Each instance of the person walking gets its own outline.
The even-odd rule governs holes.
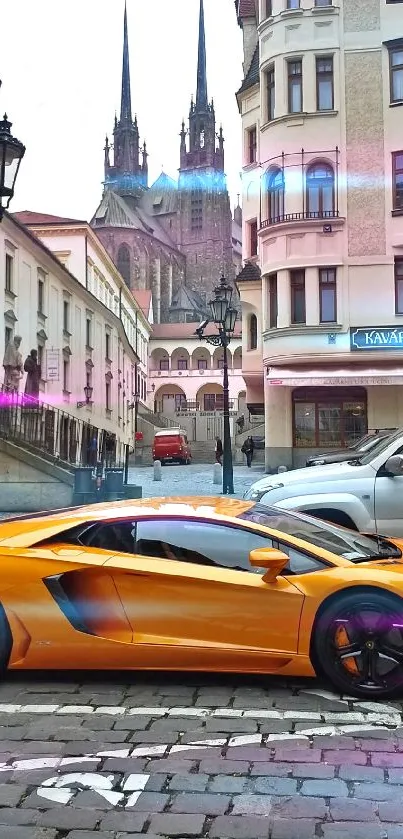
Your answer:
[[[252,463],[253,459],[254,449],[254,444],[253,439],[250,435],[245,441],[242,447],[241,451],[246,455],[246,459],[248,468],[251,468]]]
[[[217,463],[222,464],[223,450],[223,445],[221,439],[217,435],[216,439],[215,448],[215,459]]]

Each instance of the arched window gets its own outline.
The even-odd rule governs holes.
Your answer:
[[[118,253],[117,266],[119,271],[126,283],[128,287],[130,287],[131,271],[131,267],[130,252],[128,246],[123,243],[119,248]]]
[[[249,321],[249,350],[256,350],[258,342],[258,323],[256,315],[252,314]]]
[[[275,169],[270,172],[268,176],[268,215],[270,223],[275,223],[283,220],[284,214],[284,176],[281,169]]]
[[[307,217],[312,218],[328,218],[335,216],[335,188],[334,171],[330,164],[322,162],[317,162],[309,167],[306,174]]]

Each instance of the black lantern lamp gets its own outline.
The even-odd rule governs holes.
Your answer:
[[[77,408],[81,408],[87,406],[92,405],[92,403],[93,387],[88,384],[84,387],[85,401],[83,401],[77,402]]]
[[[10,202],[13,197],[15,184],[21,162],[24,156],[26,150],[23,144],[11,134],[11,128],[12,124],[8,119],[6,113],[0,123],[0,222],[4,214],[4,212],[9,206]]]

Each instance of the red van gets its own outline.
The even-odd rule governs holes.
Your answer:
[[[153,461],[159,460],[161,464],[177,462],[186,465],[191,463],[192,456],[186,433],[179,428],[171,428],[156,433],[153,445]]]

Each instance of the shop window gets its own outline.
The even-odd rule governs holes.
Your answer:
[[[294,446],[298,448],[341,448],[351,446],[367,432],[367,400],[365,390],[361,389],[346,389],[318,388],[316,389],[303,389],[293,392],[293,430]]]

